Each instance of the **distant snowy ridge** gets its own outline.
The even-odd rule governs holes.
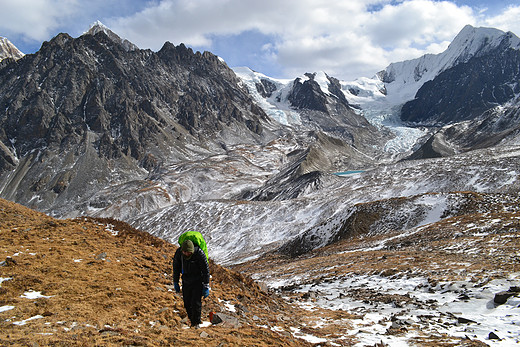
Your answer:
[[[287,79],[278,79],[269,77],[261,73],[252,70],[246,67],[237,67],[232,69],[247,88],[249,92],[257,103],[271,118],[280,123],[286,125],[301,124],[299,113],[291,108],[287,100],[287,94],[289,91],[293,80]],[[257,84],[262,85],[266,83],[270,84],[278,92],[266,97],[262,96],[258,90]]]
[[[6,58],[12,58],[16,60],[21,58],[25,55],[24,54],[6,38],[0,36],[0,61],[1,61]]]
[[[83,34],[95,35],[100,32],[104,32],[110,39],[114,41],[122,44],[126,51],[132,51],[140,48],[126,39],[123,39],[116,34],[106,26],[98,20],[94,23],[93,23],[88,31]]]
[[[485,55],[500,46],[520,50],[520,39],[511,32],[506,33],[500,30],[492,28],[477,28],[467,25],[454,39],[446,50],[439,54],[428,54],[415,59],[390,64],[385,70],[379,72],[372,78],[361,77],[353,81],[340,81],[341,89],[350,106],[374,125],[386,128],[397,136],[384,145],[384,151],[399,156],[410,151],[419,140],[426,137],[426,132],[420,129],[407,127],[402,122],[399,117],[402,105],[414,98],[417,92],[425,83],[434,79],[441,73],[461,63],[465,63],[474,57]],[[257,104],[273,119],[285,125],[292,125],[301,124],[300,113],[292,107],[287,97],[297,81],[302,83],[309,79],[308,74],[291,79],[275,79],[246,68],[234,68],[235,72],[249,90]],[[314,80],[325,95],[330,96],[330,81],[325,72],[314,73]],[[262,88],[272,88],[269,93],[262,93]]]
[[[514,49],[520,49],[520,39],[512,33],[506,33],[498,29],[481,27],[477,28],[467,25],[459,33],[444,52],[437,54],[428,54],[415,59],[392,63],[385,69],[379,72],[372,78],[361,77],[353,81],[341,81],[342,89],[349,103],[371,110],[376,109],[389,109],[413,99],[419,88],[426,82],[433,79],[442,72],[461,63],[465,63],[473,57],[483,55],[503,44]],[[287,112],[288,103],[283,103],[283,98],[278,101],[272,96],[268,98],[262,97],[253,87],[263,79],[274,83],[279,91],[289,88],[294,80],[272,78],[246,68],[234,68],[235,73],[240,77],[249,88],[251,93],[256,94],[255,99],[263,99],[260,104],[270,115],[280,111]],[[324,72],[318,72],[314,79],[320,86],[323,93],[328,94],[329,80]],[[304,75],[296,77],[303,81],[308,78]]]
[[[500,30],[492,28],[477,28],[467,25],[462,30],[454,39],[446,50],[439,54],[427,54],[419,58],[390,64],[386,69],[377,74],[385,84],[389,98],[398,103],[403,103],[412,99],[420,87],[426,82],[433,79],[442,72],[461,63],[464,63],[473,57],[483,55],[489,52],[505,42],[510,47],[514,49],[520,49],[520,39],[511,33],[506,33]]]

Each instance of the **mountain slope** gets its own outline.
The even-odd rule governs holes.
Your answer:
[[[295,127],[302,125],[325,131],[329,135],[349,141],[374,146],[380,151],[375,155],[365,146],[355,147],[363,153],[378,160],[395,160],[406,157],[415,158],[449,155],[468,149],[455,143],[451,144],[450,136],[445,136],[446,146],[441,145],[441,137],[429,138],[437,131],[436,126],[476,117],[496,106],[506,106],[518,93],[515,52],[520,49],[520,39],[513,34],[490,28],[477,28],[467,25],[454,39],[445,51],[436,55],[428,54],[416,59],[393,63],[371,79],[361,78],[355,81],[338,81],[322,72],[304,75],[293,80],[274,79],[246,68],[236,68],[235,71],[254,97],[255,101],[274,119]],[[377,127],[377,131],[361,125],[367,119]],[[409,128],[409,124],[425,125],[430,128]],[[365,162],[364,167],[372,166],[369,160]],[[484,96],[480,97],[479,90],[484,90]],[[433,147],[427,141],[436,143]],[[403,126],[403,120],[409,123]],[[424,148],[417,150],[424,143]]]
[[[456,122],[478,118],[488,110],[505,104],[520,93],[520,49],[512,49],[509,40],[503,39],[506,41],[487,53],[472,58],[466,62],[457,65],[441,73],[434,79],[424,84],[417,93],[414,100],[407,102],[403,107],[401,113],[402,120],[422,125],[452,124]]]
[[[392,346],[511,346],[520,343],[520,336],[517,327],[520,317],[520,277],[518,271],[518,251],[520,236],[520,210],[508,210],[500,196],[468,193],[460,193],[468,198],[469,204],[462,205],[458,215],[418,226],[398,227],[407,221],[403,216],[392,216],[395,209],[388,206],[394,204],[407,204],[409,199],[394,199],[359,205],[357,214],[353,214],[350,219],[349,234],[327,246],[294,258],[280,252],[274,252],[252,261],[237,265],[235,269],[244,272],[278,290],[289,299],[311,312],[320,308],[327,308],[357,316],[348,321],[353,325],[327,337],[323,343],[340,343],[342,337],[355,335],[359,342],[354,346],[363,346],[380,344]],[[329,316],[321,320],[322,329],[338,329],[346,320]],[[378,213],[387,214],[388,218],[372,223]],[[433,195],[413,198],[432,199]],[[506,205],[513,206],[519,202],[509,201]]]
[[[437,55],[428,54],[416,59],[391,64],[384,70],[377,74],[385,84],[387,93],[392,99],[396,99],[403,103],[413,99],[417,91],[428,81],[432,80],[442,72],[461,64],[468,62],[471,58],[485,55],[502,45],[506,45],[513,49],[520,49],[520,39],[511,33],[505,33],[500,30],[492,28],[477,28],[467,25],[461,31],[454,39],[445,51]]]
[[[274,345],[305,346],[307,341],[267,328],[275,325],[291,331],[289,327],[301,327],[296,316],[305,317],[300,309],[290,306],[279,298],[262,291],[251,279],[211,263],[212,287],[210,297],[204,301],[203,316],[205,327],[201,329],[188,329],[181,297],[172,291],[171,261],[176,247],[118,221],[89,219],[59,220],[0,199],[0,250],[3,257],[0,261],[0,345],[102,345],[107,346],[138,345],[142,346],[220,344],[263,346]],[[224,313],[235,318],[240,327],[232,325],[209,325],[209,311]],[[278,317],[290,317],[290,322]]]
[[[441,73],[434,79],[425,83],[417,93],[415,99],[404,104],[401,110],[401,118],[414,126],[438,126],[443,128],[435,131],[422,147],[408,158],[413,158],[441,156],[506,143],[512,144],[518,143],[520,130],[518,122],[520,83],[520,49],[515,44],[519,39],[511,33],[504,33],[499,44],[476,56]]]
[[[379,166],[370,170],[340,177],[316,174],[319,190],[299,191],[289,182],[279,190],[275,188],[258,192],[268,194],[282,192],[287,188],[289,194],[298,192],[296,199],[277,199],[269,201],[246,201],[233,199],[195,200],[163,207],[128,219],[131,224],[164,239],[174,241],[183,230],[195,229],[203,232],[212,243],[220,245],[209,252],[219,264],[233,264],[256,258],[268,251],[278,249],[291,240],[304,239],[299,245],[306,250],[327,245],[339,234],[343,223],[356,204],[392,198],[402,198],[431,193],[447,194],[460,191],[470,191],[482,193],[500,193],[518,195],[520,188],[518,184],[519,160],[520,152],[518,146],[503,147],[479,150],[443,158],[407,161]],[[439,219],[450,216],[461,201],[457,199],[441,199],[432,204],[417,198],[410,209],[423,212],[418,223],[428,219],[431,213]],[[402,216],[399,212],[389,207],[388,213]],[[309,181],[302,181],[304,185],[309,186]],[[402,220],[407,220],[408,214]]]
[[[501,142],[513,144],[518,142],[518,127],[515,115],[517,111],[519,88],[518,55],[520,51],[520,39],[512,33],[490,28],[476,28],[467,25],[455,38],[444,52],[434,55],[428,55],[415,59],[391,64],[372,79],[362,79],[352,82],[342,82],[342,88],[349,102],[358,106],[363,114],[374,124],[387,128],[397,136],[386,144],[385,148],[395,153],[395,159],[403,158],[412,159],[440,157],[493,145]]]

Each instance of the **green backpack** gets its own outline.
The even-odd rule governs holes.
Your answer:
[[[209,260],[206,242],[205,241],[201,233],[196,231],[188,231],[182,234],[181,234],[178,241],[179,245],[183,244],[185,240],[190,240],[196,245],[200,248],[202,249],[206,256],[207,260]]]

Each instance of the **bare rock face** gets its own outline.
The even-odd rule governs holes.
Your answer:
[[[356,145],[367,145],[367,149],[377,143],[372,139],[375,137],[379,138],[379,142],[387,136],[369,123],[366,118],[356,113],[353,108],[348,102],[342,90],[339,82],[336,78],[326,75],[319,76],[315,73],[306,73],[307,80],[298,78],[294,81],[287,98],[291,106],[299,112],[303,123],[308,128],[318,131],[324,132],[329,135]],[[319,78],[323,79],[322,83],[327,85],[320,85],[317,80]]]
[[[107,35],[107,30],[92,30],[76,39],[62,33],[50,41],[43,44],[41,50],[16,61],[10,60],[0,68],[0,179],[3,183],[0,196],[43,210],[81,200],[107,183],[145,177],[148,173],[159,169],[164,162],[179,160],[202,153],[217,153],[222,150],[221,143],[258,142],[270,136],[268,118],[260,108],[254,105],[249,95],[241,88],[235,75],[219,58],[208,52],[194,52],[183,45],[175,46],[168,42],[158,53],[139,49],[113,35]]]

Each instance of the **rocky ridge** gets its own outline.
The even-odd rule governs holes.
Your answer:
[[[194,52],[183,45],[175,46],[168,42],[157,54],[148,50],[128,49],[128,45],[107,35],[105,30],[93,29],[76,39],[62,33],[49,42],[44,43],[38,52],[6,65],[0,71],[0,103],[5,112],[0,119],[2,196],[42,210],[53,210],[56,214],[62,208],[86,199],[91,193],[107,186],[144,178],[172,162],[216,154],[225,153],[225,146],[240,143],[260,143],[274,137],[275,128],[262,110],[253,103],[245,90],[241,89],[233,72],[217,57],[208,52]]]

